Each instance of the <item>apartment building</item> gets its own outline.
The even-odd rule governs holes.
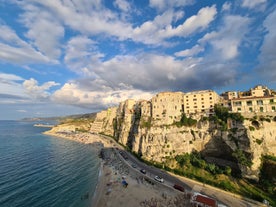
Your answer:
[[[198,113],[211,114],[214,112],[214,106],[221,101],[221,97],[215,92],[211,90],[204,90],[200,91],[196,91],[187,93],[185,93],[184,98],[184,113],[187,114],[194,114]]]
[[[234,112],[245,113],[250,113],[255,112],[253,113],[266,112],[275,112],[276,110],[276,96],[272,95],[271,90],[264,86],[258,85],[256,87],[252,88],[249,91],[238,93],[237,92],[238,96],[236,97],[231,97],[231,98],[227,100],[230,111]],[[225,100],[226,95],[224,94],[223,96]]]

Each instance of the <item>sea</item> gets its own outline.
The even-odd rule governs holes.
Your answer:
[[[88,207],[92,205],[92,200],[98,180],[100,162],[96,148],[92,145],[88,145],[60,138],[52,137],[42,133],[50,128],[35,127],[33,122],[13,121],[0,121],[0,207]]]

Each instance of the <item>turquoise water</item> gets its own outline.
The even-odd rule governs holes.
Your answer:
[[[46,128],[33,127],[33,123],[28,122],[6,121],[0,121],[0,207],[85,207],[90,206],[94,191],[96,187],[98,176],[98,171],[100,162],[96,151],[92,145],[87,145],[67,140],[44,135],[42,133]]]

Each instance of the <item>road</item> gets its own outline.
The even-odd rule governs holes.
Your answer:
[[[147,165],[139,160],[134,156],[130,153],[124,150],[122,146],[121,146],[109,137],[100,135],[112,141],[114,147],[121,156],[123,160],[125,160],[128,165],[134,170],[140,171],[140,169],[146,169],[146,176],[154,180],[154,176],[158,176],[164,179],[164,184],[172,188],[175,183],[184,187],[186,192],[197,192],[208,196],[217,200],[219,204],[230,207],[237,207],[235,206],[244,207],[252,207],[265,206],[264,204],[242,197],[238,195],[234,194],[228,192],[193,180],[183,177],[178,176],[152,166]]]

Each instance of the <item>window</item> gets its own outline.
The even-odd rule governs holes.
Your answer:
[[[241,111],[241,108],[239,107],[236,109],[239,111]]]
[[[194,108],[197,108],[197,106],[194,106]]]
[[[248,101],[246,102],[247,106],[252,106],[252,101]]]
[[[272,111],[275,111],[275,106],[272,106]]]
[[[205,108],[203,104],[202,107],[203,108]]]
[[[261,100],[257,100],[257,105],[263,105],[263,101]]]
[[[236,101],[238,102],[234,102],[234,106],[241,106],[241,101]]]
[[[193,101],[197,101],[196,97],[194,100],[193,98]]]
[[[210,100],[212,100],[212,97],[210,97]]]
[[[201,100],[204,100],[204,98],[201,98]]]
[[[263,112],[264,111],[263,107],[260,107],[260,112]]]
[[[249,111],[252,112],[253,112],[253,111],[252,107],[249,107]]]
[[[274,99],[270,99],[270,103],[274,103]]]

